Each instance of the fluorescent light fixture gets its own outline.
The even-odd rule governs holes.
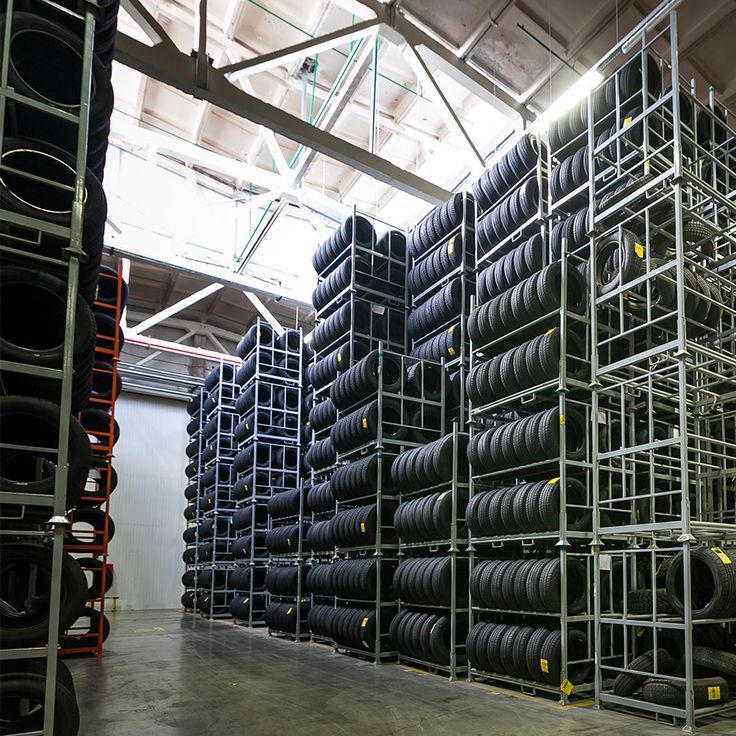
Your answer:
[[[604,78],[602,74],[596,69],[592,68],[581,77],[558,98],[549,107],[537,120],[538,131],[546,130],[551,122],[559,118],[587,96],[585,95],[600,84]]]

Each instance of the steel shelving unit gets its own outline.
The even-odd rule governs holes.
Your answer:
[[[3,541],[15,538],[48,543],[52,550],[52,566],[49,584],[49,619],[47,644],[35,647],[0,649],[0,660],[44,659],[46,680],[42,730],[30,733],[25,736],[52,736],[54,729],[56,696],[62,560],[65,531],[68,524],[66,501],[69,449],[69,423],[63,419],[71,415],[76,308],[79,286],[80,262],[86,258],[82,245],[82,235],[90,96],[95,20],[90,6],[81,13],[71,13],[84,27],[84,51],[81,68],[79,113],[75,114],[28,98],[8,86],[10,36],[12,30],[13,2],[9,0],[7,6],[2,57],[0,61],[0,155],[3,149],[5,125],[8,103],[32,107],[40,114],[73,123],[77,129],[73,190],[62,182],[44,179],[43,184],[55,190],[74,192],[69,226],[62,226],[6,210],[0,210],[0,219],[4,232],[0,241],[0,252],[4,258],[40,268],[54,269],[67,283],[63,358],[60,370],[0,359],[0,370],[59,381],[59,430],[57,443],[54,448],[14,447],[45,453],[51,452],[56,456],[53,494],[16,493],[0,489],[0,506],[20,510],[4,521],[0,536]],[[69,241],[58,259],[28,250],[28,242],[40,241],[45,235]],[[40,524],[27,516],[27,511],[50,508],[51,514],[47,522]],[[31,180],[31,175],[0,162],[0,171],[12,170],[13,175]],[[24,234],[18,237],[11,233],[14,226],[21,228]]]
[[[615,94],[607,121],[596,120],[589,100],[588,146],[613,174],[587,182],[594,226],[590,230],[590,260],[592,364],[593,462],[601,471],[593,476],[595,577],[601,595],[596,600],[596,703],[603,707],[616,707],[680,725],[689,733],[704,719],[726,713],[736,705],[715,688],[704,703],[695,701],[694,645],[713,645],[713,636],[727,639],[736,619],[736,610],[708,618],[699,607],[708,576],[698,555],[713,549],[726,567],[736,536],[732,474],[736,445],[733,395],[729,389],[736,367],[733,329],[736,318],[733,281],[736,168],[731,145],[736,138],[732,116],[709,93],[707,103],[698,100],[679,71],[678,14],[674,8],[662,15],[660,26],[628,36],[605,57],[599,66],[618,65],[605,84]],[[680,691],[681,701],[665,705],[636,694],[618,694],[612,680],[621,673],[636,670],[633,660],[647,650],[655,651],[653,676]],[[613,280],[606,271],[612,239],[631,267]],[[642,87],[627,99],[623,77],[626,64],[636,64],[642,71]],[[660,653],[662,649],[682,654],[681,671],[671,672]],[[671,596],[673,577],[666,570],[676,562],[681,568],[674,581],[683,605],[676,606]],[[606,142],[596,142],[597,126],[612,121],[613,133]],[[657,51],[667,44],[671,52],[662,57]]]
[[[564,705],[573,697],[593,691],[594,628],[593,623],[593,558],[589,547],[592,537],[590,526],[583,530],[570,528],[568,514],[571,503],[567,498],[568,478],[575,478],[586,489],[582,510],[592,511],[592,447],[589,439],[584,439],[581,456],[573,458],[568,453],[566,417],[573,413],[583,418],[583,427],[588,427],[591,415],[588,370],[581,377],[579,369],[587,353],[588,316],[567,309],[567,268],[562,267],[559,283],[561,307],[482,345],[471,340],[470,371],[536,337],[559,331],[559,357],[556,375],[490,401],[481,403],[470,401],[469,426],[471,440],[480,433],[530,415],[556,407],[559,420],[559,450],[554,458],[534,461],[526,465],[485,471],[470,466],[469,500],[482,493],[546,479],[559,490],[559,522],[553,531],[522,533],[515,530],[484,537],[469,530],[469,569],[471,577],[476,566],[484,560],[560,560],[559,590],[561,603],[559,612],[549,612],[487,608],[469,592],[468,629],[481,622],[523,625],[560,632],[560,684],[481,670],[469,663],[467,678],[497,681],[531,694],[547,693],[557,695]],[[568,252],[567,238],[562,239],[562,254],[550,254],[549,234],[561,212],[553,212],[547,195],[541,196],[534,214],[491,248],[478,246],[476,253],[476,277],[493,262],[523,244],[531,236],[540,234],[543,245],[541,263],[543,267],[560,257],[564,264],[576,266],[582,262],[580,255]],[[546,193],[551,154],[547,145],[540,145],[535,166],[493,207],[478,215],[478,223],[535,176],[539,192]],[[573,614],[568,612],[568,560],[577,560],[585,567],[586,599],[584,611]],[[585,634],[585,652],[573,654],[568,645],[569,633],[573,628]],[[571,331],[580,336],[586,347],[580,357],[570,353]],[[576,360],[576,371],[571,370],[571,360]]]

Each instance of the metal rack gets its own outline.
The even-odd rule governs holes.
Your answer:
[[[83,553],[101,561],[100,576],[100,596],[87,602],[99,611],[101,622],[97,632],[81,633],[72,628],[60,637],[64,655],[91,654],[102,655],[105,636],[105,597],[109,572],[108,561],[108,548],[110,532],[110,495],[112,491],[112,462],[114,454],[115,430],[115,393],[118,382],[118,360],[122,348],[119,329],[112,338],[98,333],[96,337],[95,356],[111,365],[111,371],[95,365],[92,371],[108,374],[112,383],[112,391],[110,399],[91,397],[88,406],[104,408],[109,414],[108,430],[100,435],[101,441],[92,445],[93,457],[98,459],[99,465],[92,466],[104,476],[104,498],[100,506],[104,506],[105,519],[101,534],[93,532],[79,534],[80,540],[87,543],[80,545],[65,543],[64,550],[74,553]],[[118,266],[116,275],[101,272],[99,278],[115,282],[115,304],[110,304],[97,300],[93,303],[95,308],[113,317],[116,325],[120,324],[123,307],[123,281],[122,266]],[[100,502],[100,496],[83,495],[81,501]],[[83,646],[72,646],[63,642],[85,639]],[[75,519],[73,511],[69,518],[73,525]]]
[[[243,356],[243,367],[249,360],[255,368],[240,386],[237,398],[240,403],[247,392],[252,396],[252,403],[246,414],[240,411],[241,425],[246,422],[247,438],[235,441],[238,453],[248,448],[253,454],[252,467],[238,474],[237,483],[240,489],[235,500],[237,508],[253,507],[253,524],[247,558],[235,561],[236,569],[247,565],[251,570],[248,590],[238,590],[248,598],[248,619],[235,618],[236,622],[249,626],[263,625],[266,607],[271,601],[271,596],[264,586],[266,571],[271,566],[289,561],[301,562],[302,533],[299,537],[299,550],[295,556],[272,557],[264,545],[256,544],[256,539],[272,528],[272,519],[261,529],[255,529],[255,514],[261,510],[265,516],[268,501],[274,493],[301,487],[301,447],[303,351],[303,339],[301,330],[288,330],[267,345],[259,340],[247,355]],[[301,606],[297,606],[297,639],[300,635]],[[266,331],[259,317],[256,326],[259,334]],[[269,629],[269,633],[281,635],[285,633]]]
[[[406,542],[399,537],[399,562],[414,557],[451,557],[451,594],[449,607],[424,606],[398,599],[399,610],[429,610],[448,614],[450,619],[450,661],[448,665],[415,658],[399,652],[398,661],[420,666],[434,673],[447,674],[452,682],[459,674],[466,673],[468,669],[465,654],[465,641],[467,633],[467,596],[462,595],[467,576],[463,567],[468,561],[467,547],[468,535],[461,533],[465,525],[465,513],[468,497],[468,480],[463,478],[460,469],[466,458],[461,455],[459,439],[461,433],[458,422],[452,422],[453,445],[452,468],[452,478],[450,482],[413,491],[398,490],[399,504],[439,492],[452,494],[452,511],[449,538],[426,541]]]
[[[586,341],[589,320],[587,314],[578,314],[567,308],[567,270],[563,266],[559,282],[561,307],[484,344],[471,343],[470,372],[481,364],[539,336],[559,331],[559,362],[556,375],[485,403],[470,401],[469,418],[471,440],[481,432],[556,406],[559,417],[559,449],[554,459],[534,460],[527,465],[482,472],[470,465],[469,501],[480,493],[546,479],[559,490],[559,523],[553,531],[529,533],[509,532],[483,537],[469,530],[469,569],[471,577],[476,566],[483,560],[560,559],[560,611],[553,613],[485,607],[469,593],[468,627],[483,621],[531,626],[560,632],[560,685],[483,670],[469,664],[467,678],[497,681],[531,694],[548,693],[558,695],[561,703],[566,704],[572,697],[593,691],[594,628],[593,623],[593,563],[589,546],[592,536],[590,529],[571,529],[568,518],[570,503],[567,498],[568,478],[577,478],[586,490],[583,506],[589,516],[592,505],[592,449],[590,440],[585,438],[581,457],[568,457],[566,419],[573,411],[584,419],[584,428],[590,421],[590,390],[586,371],[580,376],[580,368],[587,354],[587,342],[582,355],[573,355],[570,347],[571,331]],[[543,237],[542,267],[561,257],[563,264],[579,264],[581,256],[568,252],[568,239],[562,238],[562,254],[551,254],[549,248],[549,232],[555,223],[547,196],[540,197],[536,213],[490,249],[476,252],[477,275],[502,255],[511,252],[537,232]],[[580,560],[585,567],[587,584],[585,609],[574,615],[568,612],[568,560]],[[510,196],[530,178],[536,176],[539,192],[547,192],[548,148],[541,145],[536,165],[506,196]],[[574,657],[568,647],[569,632],[574,628],[585,633],[586,653]],[[492,208],[478,215],[479,220],[489,216]]]
[[[26,736],[52,736],[54,729],[57,677],[60,602],[64,535],[69,522],[66,516],[66,498],[69,450],[69,423],[63,419],[71,415],[76,307],[78,297],[80,263],[86,256],[81,246],[84,203],[90,92],[95,20],[91,8],[87,7],[83,14],[71,13],[84,27],[84,51],[81,68],[79,113],[75,114],[28,98],[8,86],[9,50],[13,15],[13,1],[7,3],[2,58],[0,62],[0,155],[3,151],[5,123],[8,101],[33,108],[42,114],[77,125],[77,146],[75,154],[73,202],[69,226],[56,225],[39,219],[0,209],[0,222],[9,227],[0,240],[0,251],[4,259],[13,259],[43,268],[53,268],[66,279],[67,285],[62,368],[54,369],[5,360],[0,361],[2,372],[24,374],[60,382],[58,442],[54,448],[28,447],[24,449],[45,453],[52,451],[56,456],[54,494],[31,494],[0,491],[0,505],[18,507],[22,513],[5,522],[0,533],[4,538],[36,539],[48,542],[52,548],[52,565],[49,586],[49,619],[47,644],[37,647],[0,649],[0,660],[46,659],[46,680],[42,729]],[[28,250],[28,239],[40,241],[44,234],[69,241],[58,259]],[[26,519],[26,510],[52,508],[50,519],[41,526]],[[72,191],[65,183],[45,179],[43,183],[53,189]],[[33,178],[27,172],[12,169],[14,174],[25,179]],[[13,227],[20,227],[25,235],[17,237],[10,233]],[[11,170],[6,164],[0,163],[0,170]]]
[[[733,629],[736,611],[707,619],[694,602],[706,576],[697,555],[714,548],[726,564],[736,535],[732,475],[736,446],[732,392],[728,389],[736,368],[733,328],[736,321],[733,281],[736,167],[730,147],[735,138],[733,117],[709,95],[705,105],[691,93],[691,84],[679,74],[677,10],[662,13],[660,26],[625,37],[599,64],[602,69],[615,59],[621,63],[605,84],[615,93],[615,103],[606,122],[592,116],[594,91],[587,100],[589,119],[587,133],[590,156],[599,156],[612,175],[588,178],[588,195],[594,221],[590,234],[590,258],[593,413],[592,459],[601,471],[593,475],[595,577],[602,594],[596,600],[596,704],[621,708],[682,726],[690,733],[703,718],[726,713],[736,705],[718,693],[704,702],[695,703],[694,645],[703,644],[706,633],[724,636]],[[613,677],[632,670],[632,661],[647,650],[655,651],[653,676],[682,692],[682,702],[666,705],[614,690]],[[597,276],[606,269],[606,242],[626,238],[625,229],[633,234],[633,267],[613,282]],[[622,73],[627,62],[642,68],[642,85],[634,97],[626,101]],[[675,607],[670,595],[672,580],[665,572],[676,558],[681,567],[676,583],[681,592],[682,608]],[[674,647],[682,654],[682,671],[671,672],[658,652]],[[596,142],[597,125],[612,121],[613,133],[606,142]],[[650,591],[649,604],[635,603],[635,592]],[[656,51],[667,43],[670,55],[663,57]]]
[[[464,191],[462,206],[463,215],[461,223],[442,237],[427,251],[416,257],[407,254],[407,275],[411,270],[420,268],[421,263],[439,251],[445,250],[450,256],[458,249],[462,255],[459,265],[427,288],[414,294],[407,289],[407,304],[410,314],[438,293],[451,282],[457,279],[460,283],[460,295],[461,310],[445,323],[436,327],[427,334],[410,340],[409,355],[415,355],[415,350],[433,338],[446,331],[459,330],[462,336],[460,352],[456,355],[437,356],[437,361],[442,360],[445,369],[451,374],[458,373],[457,389],[459,396],[459,402],[456,413],[447,416],[446,432],[451,432],[451,423],[457,421],[461,427],[465,427],[467,420],[467,403],[465,399],[465,386],[470,358],[470,343],[467,331],[467,319],[475,292],[475,269],[476,247],[475,237],[476,223],[476,204],[471,194]]]

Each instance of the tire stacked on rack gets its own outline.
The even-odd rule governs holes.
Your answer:
[[[339,455],[356,451],[360,446],[372,447],[380,433],[399,435],[404,434],[400,404],[388,402],[385,408],[386,422],[378,416],[378,346],[401,352],[405,349],[405,323],[406,239],[402,233],[390,230],[378,237],[368,219],[356,214],[348,218],[314,254],[313,265],[318,275],[318,284],[313,294],[317,322],[310,345],[316,351],[308,370],[308,380],[312,387],[313,401],[309,414],[311,444],[304,458],[311,475],[304,500],[312,522],[306,537],[313,569],[325,570],[337,544],[355,537],[356,545],[375,543],[375,521],[372,533],[367,531],[376,514],[370,500],[375,497],[379,477],[387,479],[388,462],[371,450],[369,459],[353,463],[338,461]],[[365,531],[351,537],[347,524],[343,530],[346,513],[361,503],[374,511],[361,518]],[[312,611],[332,604],[336,593],[334,588],[319,586],[312,593]],[[393,357],[386,357],[384,381],[396,388],[402,368]],[[331,629],[310,614],[308,623],[313,635],[331,638]],[[338,503],[342,511],[335,515]]]
[[[55,651],[56,641],[48,641],[49,596],[51,587],[51,546],[26,539],[46,528],[52,507],[59,459],[49,448],[58,448],[60,428],[69,423],[68,478],[64,507],[77,522],[84,516],[106,519],[101,508],[115,484],[114,470],[96,451],[94,464],[90,441],[98,442],[98,431],[86,432],[77,413],[107,413],[99,407],[111,405],[118,392],[113,350],[98,364],[95,356],[97,293],[107,207],[98,172],[93,170],[92,146],[106,141],[113,96],[110,80],[98,58],[92,58],[92,95],[89,101],[90,137],[85,170],[82,174],[84,218],[79,234],[72,231],[78,138],[78,128],[72,117],[87,105],[81,101],[84,19],[41,5],[32,8],[19,1],[11,15],[0,15],[0,52],[8,56],[8,85],[16,94],[6,102],[2,147],[4,170],[0,188],[0,359],[7,363],[0,376],[0,443],[11,446],[0,450],[0,512],[6,532],[13,531],[20,541],[2,544],[3,633],[1,647],[47,646]],[[98,580],[89,589],[80,565],[67,551],[63,554],[59,628],[61,647],[96,652],[110,629],[101,612],[92,608],[113,583],[106,564],[105,521],[86,540],[95,559],[83,563]],[[8,732],[42,730],[46,666],[42,659],[4,661],[0,684],[3,694],[3,723]],[[61,662],[57,674],[56,722],[63,725],[63,736],[72,736],[78,732],[79,717],[71,674]],[[70,416],[61,413],[65,346],[70,350]],[[68,316],[75,321],[70,345],[66,346],[68,280],[77,269],[75,303]],[[7,504],[4,492],[30,493],[48,497],[48,502],[37,505]],[[72,261],[67,252],[72,237],[78,236],[80,259]],[[65,119],[40,108],[37,102],[68,115]],[[24,717],[10,704],[24,702]],[[37,371],[58,371],[58,375],[33,375]],[[38,48],[43,50],[43,63],[38,62]],[[25,373],[15,369],[18,364],[28,367]],[[96,625],[83,627],[87,617]],[[16,218],[31,218],[21,226]],[[90,473],[92,490],[85,488]],[[10,46],[2,49],[7,34]],[[63,636],[73,626],[73,636]],[[89,627],[88,637],[79,633]]]
[[[236,352],[243,362],[235,375],[240,386],[235,405],[238,416],[233,432],[237,448],[234,464],[238,477],[233,488],[233,499],[238,508],[234,517],[239,535],[231,545],[237,567],[236,578],[238,596],[230,609],[234,618],[249,626],[291,620],[276,616],[267,621],[265,614],[271,604],[291,602],[296,606],[301,581],[302,547],[307,528],[302,522],[302,454],[306,416],[303,391],[305,348],[300,330],[287,330],[278,335],[266,321],[258,319],[239,342]],[[273,582],[295,574],[299,582],[293,593],[284,593],[285,587]],[[275,573],[265,578],[269,564]],[[294,625],[298,631],[300,625],[298,620]]]

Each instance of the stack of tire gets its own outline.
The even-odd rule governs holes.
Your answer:
[[[52,549],[28,533],[39,534],[51,515],[58,458],[47,449],[57,447],[61,424],[69,424],[69,452],[65,510],[77,509],[77,521],[88,520],[95,526],[94,555],[104,542],[99,532],[100,505],[115,482],[112,469],[93,466],[90,436],[76,417],[83,411],[99,412],[90,401],[105,381],[93,381],[96,335],[101,332],[92,309],[96,301],[107,208],[93,147],[107,142],[107,127],[112,109],[112,86],[100,59],[93,58],[89,149],[84,180],[84,219],[78,242],[84,254],[79,266],[78,293],[75,297],[70,415],[61,415],[61,379],[52,373],[64,367],[69,235],[62,234],[72,223],[78,132],[77,124],[38,109],[39,102],[69,116],[80,112],[83,20],[38,2],[31,7],[17,2],[12,16],[0,15],[0,51],[9,58],[7,83],[16,95],[6,102],[3,136],[3,164],[6,169],[0,183],[0,313],[0,360],[7,363],[0,376],[4,391],[0,399],[0,441],[4,446],[0,460],[0,505],[5,531],[15,530],[19,541],[2,544],[3,623],[0,644],[1,648],[55,647],[57,641],[47,641]],[[43,659],[16,659],[4,662],[0,682],[3,697],[24,702],[24,711],[3,710],[3,723],[8,732],[42,731],[46,668]],[[89,589],[80,565],[65,552],[62,575],[60,633],[89,618],[89,634],[108,629],[98,612],[86,608],[88,597],[99,598],[105,591]],[[78,732],[79,719],[73,682],[67,668],[59,662],[55,721],[63,726],[63,736],[72,736]],[[49,497],[47,505],[8,504],[5,493],[31,493]],[[65,646],[98,646],[94,636],[78,638],[79,627]],[[14,363],[47,373],[41,376],[15,370]],[[18,217],[41,221],[38,230],[29,224],[17,225]],[[95,488],[87,498],[85,485],[91,469]],[[89,420],[91,431],[97,434],[98,416]],[[100,569],[101,562],[96,559],[87,567]],[[43,61],[37,59],[37,48],[44,48]],[[117,358],[109,351],[105,367]],[[80,529],[71,531],[72,542]],[[10,47],[2,48],[7,36]]]
[[[312,569],[324,570],[336,547],[369,545],[375,543],[376,505],[370,501],[375,498],[379,469],[386,482],[388,463],[379,463],[375,451],[357,462],[337,465],[338,454],[352,453],[375,442],[380,427],[386,434],[404,435],[398,404],[388,401],[385,410],[386,422],[377,414],[377,346],[380,341],[386,349],[403,351],[405,347],[406,329],[404,316],[407,242],[402,232],[389,230],[379,237],[366,217],[356,214],[347,218],[328,240],[317,248],[312,261],[319,280],[312,298],[318,320],[309,346],[315,351],[306,373],[313,397],[308,419],[313,440],[304,458],[310,474],[304,497],[305,508],[312,518],[306,537]],[[335,587],[323,585],[312,591],[312,611],[332,605]],[[308,622],[313,635],[332,638],[325,621],[310,614]],[[401,368],[389,360],[384,380],[395,387]],[[337,503],[348,504],[335,516]]]
[[[457,193],[427,216],[411,233],[409,239],[409,251],[412,265],[407,274],[407,289],[410,296],[410,311],[407,321],[407,331],[411,347],[411,355],[420,359],[439,362],[443,360],[452,367],[447,384],[448,416],[452,416],[461,396],[454,396],[451,389],[460,378],[458,361],[466,354],[462,347],[467,339],[462,318],[467,316],[471,298],[475,292],[475,280],[471,278],[475,257],[475,241],[473,235],[473,222],[475,205],[472,195]]]
[[[306,530],[301,527],[301,493],[303,434],[303,368],[305,352],[301,332],[288,329],[278,336],[269,323],[259,319],[244,335],[235,349],[242,362],[235,375],[240,388],[235,404],[237,412],[234,438],[237,445],[234,467],[238,476],[233,488],[233,499],[238,508],[234,517],[236,538],[232,546],[238,573],[230,578],[236,581],[238,594],[232,603],[231,612],[236,620],[250,626],[264,623],[268,600],[284,602],[284,585],[271,592],[266,574],[269,564],[295,565],[286,575],[299,574],[302,540]],[[277,616],[272,621],[286,621],[291,628],[291,619]],[[273,574],[271,582],[282,579]]]
[[[541,201],[545,199],[547,194],[537,175],[538,161],[547,159],[544,144],[533,133],[524,133],[504,154],[500,155],[471,187],[478,207],[478,219],[476,228],[477,254],[483,255],[493,251],[492,260],[496,260],[510,250],[514,243],[518,242],[518,234],[512,239],[508,238],[524,226],[530,236],[537,227],[535,218]]]

